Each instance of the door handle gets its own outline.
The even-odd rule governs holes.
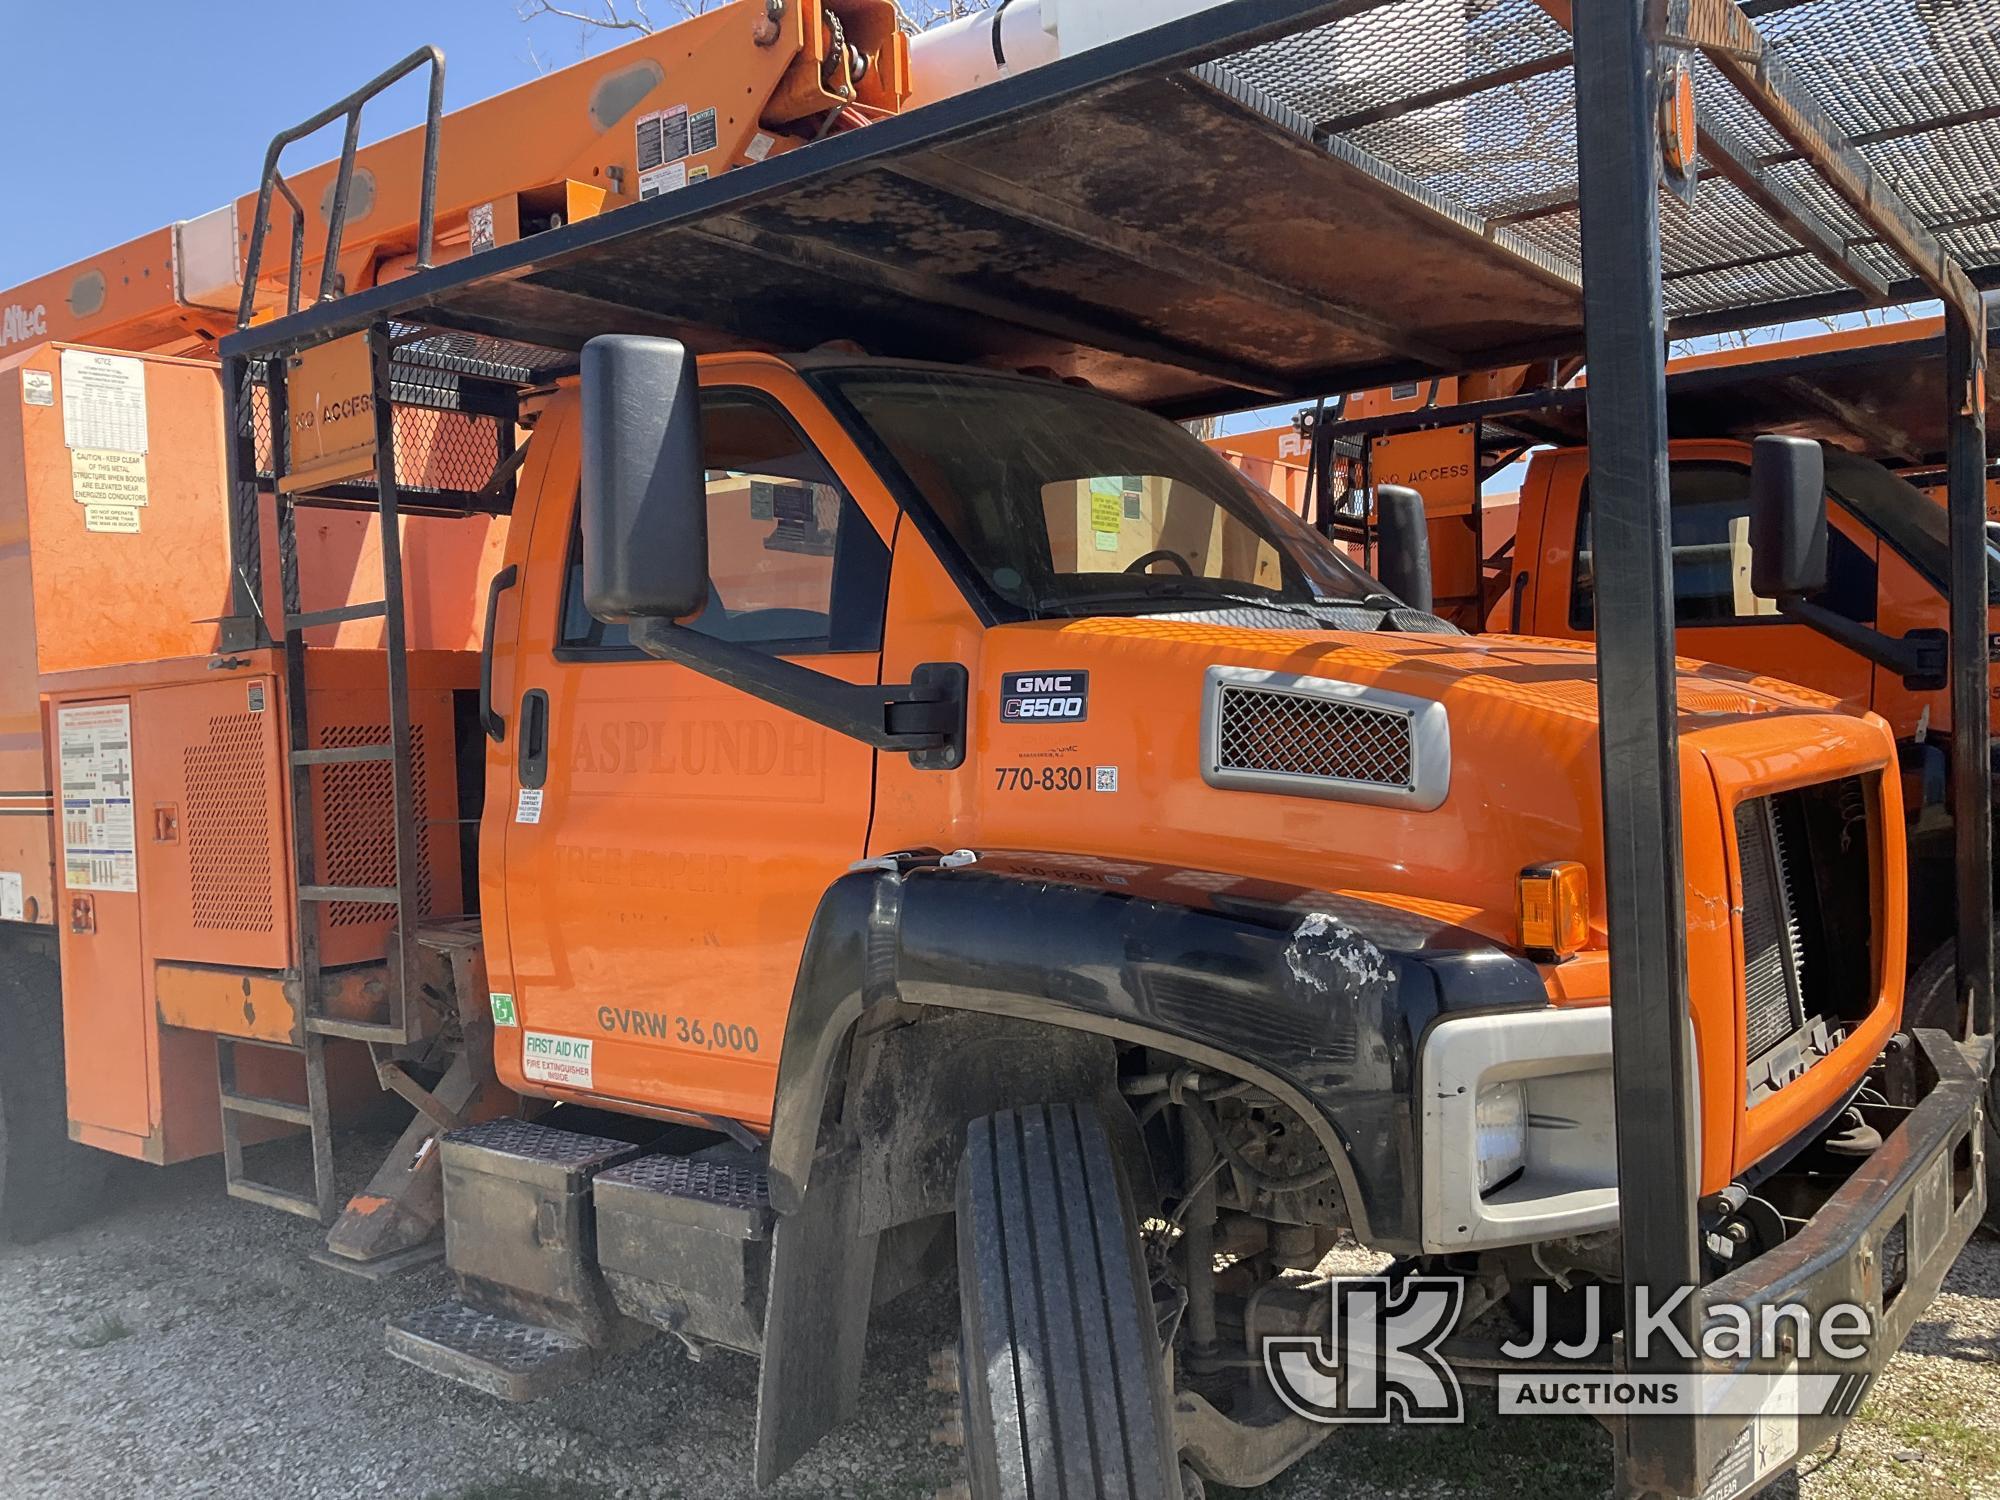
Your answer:
[[[485,616],[485,628],[481,646],[479,714],[480,723],[488,738],[497,743],[504,741],[506,730],[505,720],[492,706],[492,688],[497,612],[501,594],[518,581],[518,566],[510,564],[495,574],[489,585]]]
[[[522,701],[519,743],[519,780],[521,788],[540,789],[546,781],[549,720],[549,702],[546,690],[532,689],[525,694]]]

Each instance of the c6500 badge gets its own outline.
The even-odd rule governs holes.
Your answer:
[[[1001,680],[1001,721],[1006,722],[1044,722],[1077,723],[1087,718],[1089,672],[1085,671],[1005,673]]]

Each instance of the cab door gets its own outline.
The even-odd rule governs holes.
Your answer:
[[[1747,449],[1741,443],[1675,443],[1669,473],[1677,652],[1683,655],[1802,685],[1840,699],[1853,712],[1871,706],[1874,673],[1868,661],[1780,614],[1776,602],[1756,595],[1750,589],[1750,474]],[[1535,632],[1555,637],[1588,638],[1595,628],[1594,532],[1586,454],[1563,455],[1551,486],[1535,612]],[[1829,503],[1828,584],[1814,602],[1861,623],[1874,625],[1878,611],[1878,539],[1836,503]]]
[[[511,780],[503,874],[511,990],[496,1008],[501,1076],[533,1093],[599,1097],[768,1125],[782,1034],[805,938],[822,893],[865,852],[872,807],[875,754],[867,747],[682,666],[646,656],[630,646],[624,628],[592,620],[583,604],[576,510],[579,425],[573,409],[560,432],[545,491],[530,522],[515,669],[508,690],[507,773]],[[702,370],[711,565],[711,602],[690,626],[855,683],[879,680],[891,517],[865,511],[828,457],[856,462],[798,377],[776,361],[743,358]]]

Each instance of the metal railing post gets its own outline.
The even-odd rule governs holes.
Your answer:
[[[1989,573],[1986,519],[1985,325],[1970,323],[1955,305],[1946,303],[1947,481],[1950,570],[1951,698],[1953,726],[1951,796],[1955,834],[1956,908],[1956,961],[1959,996],[1968,1033],[1981,1036],[1993,1031],[1994,928],[1991,870],[1992,830],[1988,619]]]
[[[1635,1328],[1640,1297],[1652,1308],[1700,1280],[1696,1226],[1697,1162],[1685,942],[1685,899],[1675,693],[1673,596],[1669,560],[1667,443],[1658,182],[1656,59],[1643,0],[1596,0],[1574,7],[1574,36],[1592,501],[1596,542],[1597,643],[1614,1072],[1626,1328]],[[1698,1423],[1662,1418],[1623,1423],[1619,1456],[1624,1493],[1699,1494],[1705,1477]],[[1658,1336],[1643,1350],[1626,1343],[1625,1367],[1655,1375],[1691,1374],[1694,1364]],[[1698,1291],[1686,1298],[1673,1322],[1686,1333],[1698,1327]]]

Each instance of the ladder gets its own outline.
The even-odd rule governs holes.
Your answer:
[[[303,611],[297,540],[297,510],[328,502],[304,494],[280,495],[277,510],[294,880],[296,899],[298,1025],[290,1045],[217,1038],[227,1192],[232,1196],[330,1223],[336,1210],[325,1050],[329,1037],[363,1041],[373,1049],[404,1046],[412,1040],[410,999],[416,987],[419,868],[403,571],[392,386],[393,336],[386,323],[368,331],[375,448],[374,510],[379,518],[382,598],[320,610]],[[382,620],[389,738],[383,743],[314,748],[308,712],[307,630],[367,618]],[[379,886],[322,884],[316,834],[316,773],[323,767],[383,761],[391,768],[394,884]],[[327,1013],[320,953],[321,911],[332,902],[392,906],[385,1014],[362,1021]],[[310,1131],[314,1185],[309,1195],[248,1177],[244,1171],[241,1126],[245,1118],[277,1119]],[[300,1056],[308,1100],[304,1106],[242,1092],[237,1079],[237,1046],[264,1046]],[[289,429],[284,371],[272,370],[266,377],[273,470],[282,470],[280,445]]]

